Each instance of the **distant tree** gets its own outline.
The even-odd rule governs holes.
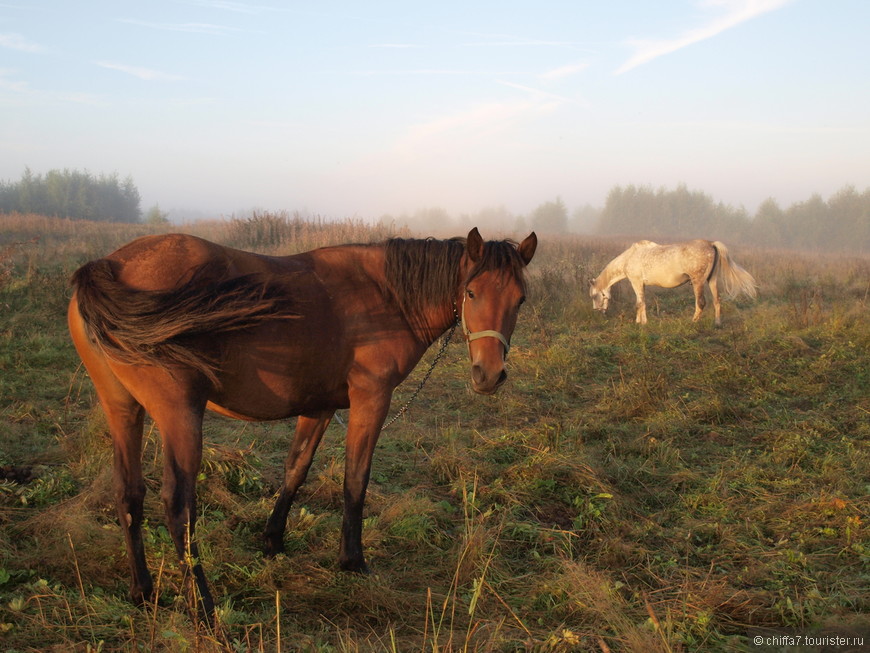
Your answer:
[[[655,194],[650,187],[637,187],[632,184],[625,187],[616,186],[609,192],[600,216],[596,231],[602,234],[619,234],[624,235],[653,234],[657,231],[656,220]]]
[[[475,213],[460,216],[459,221],[459,227],[464,231],[476,226],[481,230],[485,237],[489,234],[501,234],[513,230],[515,223],[515,217],[503,206],[485,208]]]
[[[785,220],[788,224],[787,234],[788,238],[786,245],[792,247],[815,249],[825,244],[828,239],[830,224],[828,217],[828,206],[820,195],[816,193],[807,200],[794,204],[785,211]]]
[[[829,230],[827,234],[830,241],[829,245],[851,251],[862,252],[870,252],[870,188],[859,194],[854,186],[848,185],[829,198],[828,202]]]
[[[42,215],[99,221],[138,222],[141,216],[139,193],[131,177],[119,181],[117,173],[95,177],[88,172],[51,170],[45,176],[35,175],[27,167],[19,183],[6,182],[0,183],[0,212],[36,213]]]
[[[168,217],[169,213],[161,211],[158,204],[154,204],[145,214],[143,220],[145,223],[154,225],[165,224],[169,222]]]
[[[587,203],[582,207],[576,209],[571,213],[571,217],[569,223],[569,230],[576,233],[587,234],[593,232],[601,216],[601,209],[594,207]]]
[[[815,194],[805,201],[794,204],[785,210],[780,209],[774,200],[768,199],[760,205],[752,225],[752,232],[756,242],[773,246],[832,251],[837,250],[861,252],[870,251],[870,188],[859,194],[853,186],[846,186],[825,202],[820,195]]]
[[[538,232],[558,234],[567,232],[568,216],[567,208],[561,198],[558,197],[554,202],[547,202],[541,205],[534,210],[531,216],[531,220],[532,228]]]
[[[783,210],[772,197],[762,202],[752,219],[743,207],[737,208],[714,202],[708,195],[679,186],[672,191],[631,186],[615,187],[609,192],[596,229],[598,233],[673,240],[699,237],[777,247],[865,252],[870,251],[870,188],[860,193],[852,186],[845,186],[826,202],[818,193]]]
[[[398,216],[386,215],[382,216],[380,220],[381,224],[393,223],[400,228],[404,227],[419,235],[431,235],[435,233],[443,233],[454,228],[454,223],[447,211],[439,206],[425,209],[420,209],[411,214],[404,213]]]
[[[649,187],[616,187],[610,191],[598,222],[597,232],[604,234],[617,234],[648,238],[660,238],[670,240],[684,240],[693,238],[726,239],[737,241],[743,238],[749,227],[749,218],[744,209],[736,209],[721,203],[716,204],[711,197],[699,191],[690,191],[684,184],[671,191],[661,188],[656,191]]]
[[[515,217],[514,226],[514,231],[519,234],[523,234],[529,231],[529,228],[527,220],[523,215],[519,215]]]
[[[753,237],[756,242],[775,247],[784,246],[788,237],[788,231],[784,213],[774,198],[767,198],[759,207],[754,218],[751,229]]]

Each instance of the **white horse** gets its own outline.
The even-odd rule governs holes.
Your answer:
[[[709,285],[713,299],[715,311],[715,325],[721,325],[721,313],[718,281],[723,281],[723,289],[731,300],[742,293],[755,298],[757,285],[752,275],[730,258],[726,246],[720,242],[699,239],[670,245],[661,245],[645,240],[635,243],[609,263],[597,278],[591,282],[590,292],[595,310],[606,311],[610,297],[610,286],[627,277],[636,295],[636,323],[647,324],[644,288],[647,284],[671,289],[691,281],[695,297],[695,310],[693,321],[698,321],[705,306],[704,283]]]

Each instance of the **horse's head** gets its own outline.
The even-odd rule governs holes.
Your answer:
[[[480,394],[493,394],[506,380],[505,360],[509,350],[510,339],[515,327],[519,309],[525,298],[524,268],[531,261],[537,246],[537,238],[534,231],[517,246],[506,241],[485,242],[475,227],[468,235],[462,264],[463,280],[457,302],[472,364],[472,388]]]
[[[596,285],[596,280],[592,280],[590,283],[590,289],[589,293],[593,303],[593,309],[605,313],[608,307],[611,294],[609,288],[599,289]]]

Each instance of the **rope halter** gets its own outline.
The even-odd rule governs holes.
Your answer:
[[[490,337],[495,338],[503,344],[504,348],[504,359],[507,359],[510,347],[509,342],[502,333],[494,330],[484,330],[472,332],[467,327],[465,316],[465,303],[468,296],[466,292],[463,297],[461,312],[461,321],[463,333],[469,345],[471,341],[486,337]]]

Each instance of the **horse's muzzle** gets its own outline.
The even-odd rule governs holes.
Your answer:
[[[486,395],[493,395],[498,389],[507,379],[507,371],[503,368],[496,374],[490,374],[481,366],[476,364],[472,366],[472,388],[476,393]]]

